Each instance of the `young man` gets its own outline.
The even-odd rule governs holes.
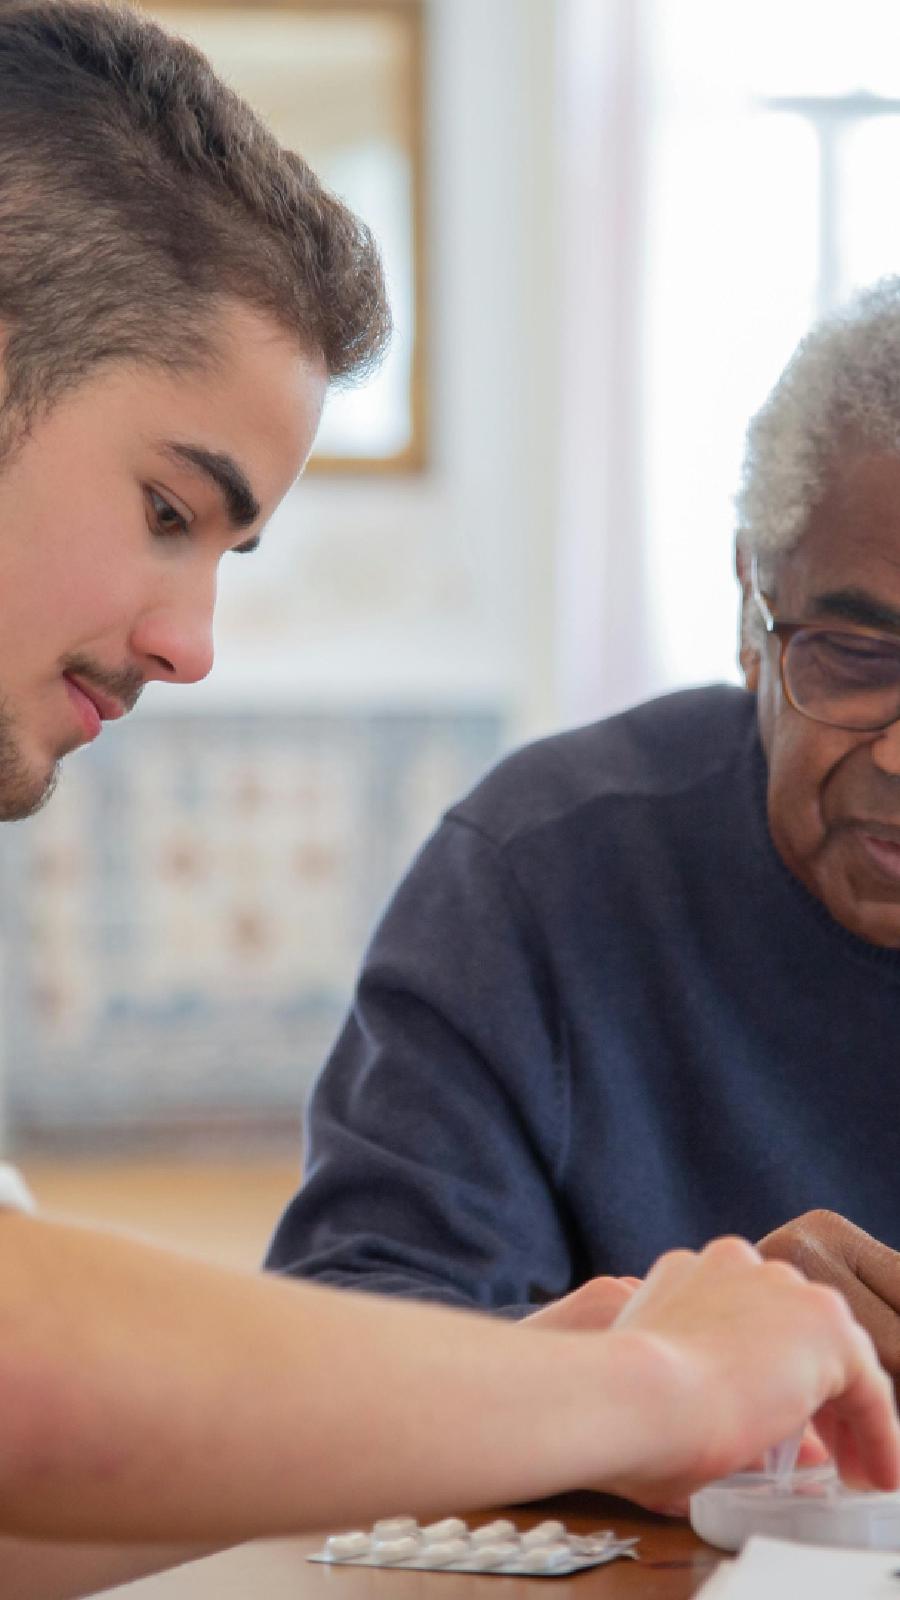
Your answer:
[[[167,1552],[29,1546],[20,1539],[222,1542],[407,1508],[421,1512],[531,1497],[585,1483],[669,1504],[703,1480],[738,1466],[814,1415],[844,1469],[886,1489],[900,1483],[900,1433],[884,1374],[842,1300],[734,1240],[666,1258],[637,1293],[606,1285],[608,1334],[532,1333],[463,1314],[207,1268],[132,1242],[34,1217],[9,1171],[0,1174],[0,1525],[0,1581],[5,1592],[35,1600],[92,1590],[163,1562]],[[0,809],[6,818],[25,816],[47,798],[60,759],[131,708],[147,680],[192,681],[209,672],[216,571],[223,557],[248,548],[308,457],[328,380],[363,370],[383,346],[388,321],[377,255],[365,231],[211,74],[203,59],[133,13],[62,2],[5,5],[0,13],[0,324],[3,340],[0,452]]]

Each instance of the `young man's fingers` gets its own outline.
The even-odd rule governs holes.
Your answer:
[[[697,1271],[699,1258],[695,1252],[685,1249],[676,1249],[668,1252],[656,1260],[635,1292],[635,1303],[645,1304],[652,1295],[662,1289],[675,1287]]]
[[[542,1330],[569,1331],[602,1331],[610,1327],[630,1300],[634,1292],[632,1282],[612,1277],[601,1277],[591,1280],[563,1298],[544,1307],[524,1319],[520,1326]]]
[[[815,1427],[811,1425],[805,1429],[798,1453],[797,1462],[798,1467],[809,1467],[821,1465],[827,1460],[830,1453]]]
[[[815,1418],[816,1425],[835,1460],[838,1470],[851,1481],[861,1479],[876,1488],[892,1492],[900,1487],[900,1430],[891,1386],[884,1373],[874,1367],[867,1353],[862,1369],[843,1392],[825,1405]]]
[[[900,1374],[900,1317],[891,1305],[887,1304],[877,1292],[860,1279],[853,1276],[848,1272],[844,1281],[835,1284],[846,1300],[855,1319],[870,1337],[880,1362],[887,1372],[896,1377]]]

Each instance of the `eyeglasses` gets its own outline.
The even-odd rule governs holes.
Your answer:
[[[865,630],[840,630],[806,623],[777,620],[759,586],[757,557],[751,558],[751,589],[768,634],[776,636],[780,647],[780,666],[783,689],[790,704],[801,714],[817,722],[856,731],[880,731],[900,719],[900,639]]]

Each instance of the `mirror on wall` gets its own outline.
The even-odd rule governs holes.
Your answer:
[[[395,325],[391,348],[380,372],[362,388],[331,392],[309,471],[409,471],[423,465],[425,420],[424,335],[422,305],[421,137],[422,0],[282,0],[259,4],[246,0],[149,0],[143,7],[203,50],[218,71],[264,117],[282,143],[302,153],[317,173],[371,226],[383,253]]]

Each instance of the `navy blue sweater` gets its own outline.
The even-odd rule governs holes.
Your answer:
[[[642,1273],[660,1252],[732,1230],[754,1239],[811,1207],[831,1207],[900,1249],[900,1120],[896,1114],[900,999],[900,953],[867,945],[839,926],[783,866],[770,841],[765,816],[765,772],[752,699],[739,689],[712,688],[669,696],[597,725],[537,743],[505,760],[441,824],[400,888],[371,944],[349,1020],[311,1098],[305,1184],[279,1224],[268,1265],[331,1284],[513,1310],[555,1298],[595,1273]]]

